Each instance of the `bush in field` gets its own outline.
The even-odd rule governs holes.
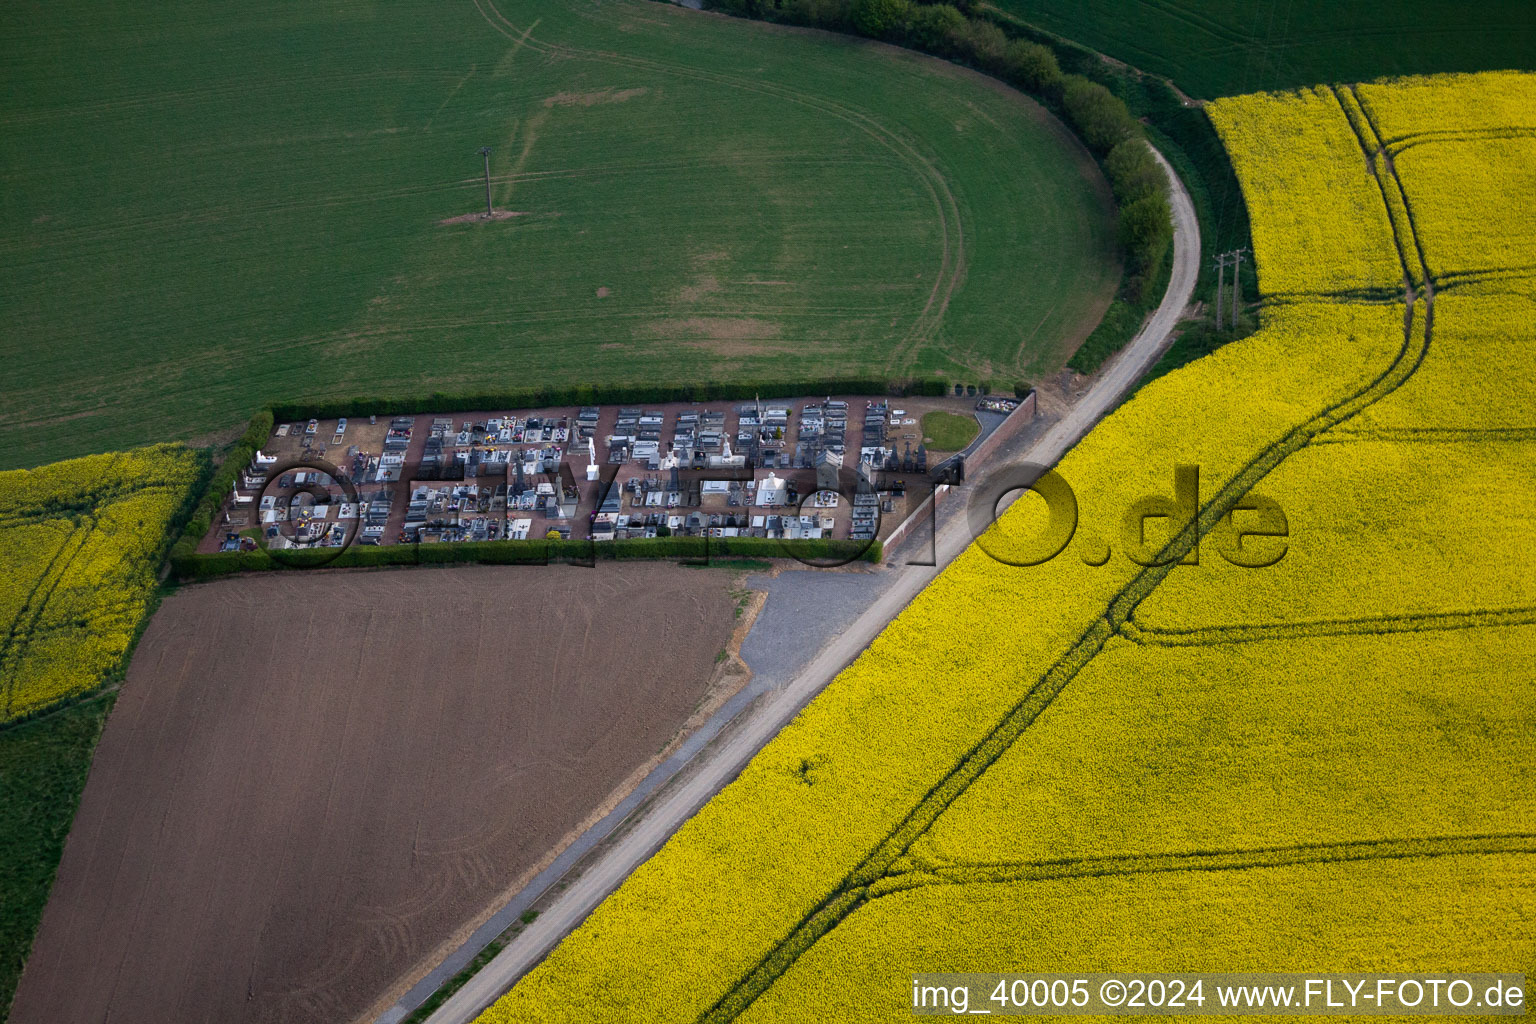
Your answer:
[[[852,21],[852,4],[847,0],[787,0],[780,9],[780,16],[783,20],[830,30],[848,31],[854,28]]]
[[[981,69],[996,74],[1006,71],[1005,56],[1008,45],[1007,37],[998,26],[989,21],[970,18],[959,31],[953,34],[954,44],[958,52],[968,57]]]

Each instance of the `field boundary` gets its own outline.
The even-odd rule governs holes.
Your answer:
[[[876,541],[699,536],[644,539],[639,537],[613,541],[527,539],[424,544],[417,543],[371,546],[353,545],[334,558],[323,549],[312,549],[319,558],[313,566],[303,563],[304,550],[292,563],[273,559],[263,550],[184,555],[174,561],[173,570],[181,582],[202,582],[225,576],[244,573],[444,567],[455,565],[549,565],[669,559],[703,559],[704,563],[734,559],[781,559],[879,562],[883,555],[883,543]]]
[[[937,375],[911,378],[861,377],[785,379],[692,385],[575,385],[560,387],[532,387],[485,391],[433,392],[429,394],[376,395],[312,402],[270,402],[262,411],[272,414],[276,422],[322,418],[450,413],[471,409],[524,408],[645,403],[732,401],[756,398],[774,399],[831,394],[887,395],[893,397],[944,397],[953,383],[947,377]]]

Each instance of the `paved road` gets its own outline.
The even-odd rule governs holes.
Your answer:
[[[938,528],[936,567],[908,566],[893,571],[891,582],[854,622],[784,686],[769,693],[745,715],[734,732],[656,802],[624,837],[586,867],[563,894],[429,1018],[427,1024],[466,1024],[533,966],[724,785],[863,649],[971,540],[966,515],[950,515]],[[1174,229],[1174,256],[1170,284],[1155,314],[1095,383],[1039,441],[1019,455],[1015,462],[1053,466],[1103,416],[1111,411],[1165,349],[1171,331],[1193,295],[1200,262],[1199,229],[1190,197],[1170,166],[1156,154],[1173,184],[1171,199]]]

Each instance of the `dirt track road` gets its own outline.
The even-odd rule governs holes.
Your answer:
[[[430,1017],[427,1024],[466,1024],[532,967],[724,785],[846,666],[854,660],[880,632],[972,540],[965,515],[952,515],[938,530],[936,567],[906,566],[894,571],[892,582],[845,632],[828,644],[795,678],[748,710],[736,729],[654,804],[630,832],[584,869],[568,890]],[[1164,299],[1146,325],[1107,368],[1088,392],[1035,444],[1011,463],[1054,464],[1113,408],[1159,357],[1195,289],[1201,251],[1198,225],[1190,197],[1168,163],[1153,150],[1172,183],[1171,200],[1174,228],[1173,269]]]

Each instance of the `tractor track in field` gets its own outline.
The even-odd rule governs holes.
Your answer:
[[[1426,427],[1422,428],[1404,427],[1384,427],[1365,430],[1339,430],[1317,440],[1316,445],[1328,444],[1372,442],[1439,444],[1494,443],[1518,443],[1536,441],[1536,426],[1523,427],[1488,427],[1484,428]]]
[[[1224,625],[1181,629],[1146,626],[1129,619],[1120,632],[1124,638],[1141,646],[1175,647],[1224,645],[1305,638],[1414,632],[1434,632],[1473,628],[1514,627],[1536,624],[1536,607],[1489,609],[1287,622]]]
[[[0,713],[0,719],[9,719],[14,713],[16,690],[21,668],[21,660],[54,593],[80,553],[88,543],[97,525],[95,516],[85,516],[86,522],[75,529],[55,553],[47,568],[39,578],[7,634],[0,642],[0,653],[9,664],[8,676],[0,690],[3,694],[4,706]],[[64,556],[63,564],[59,565],[60,556]],[[67,555],[63,553],[72,546]]]
[[[1115,855],[1014,862],[925,861],[914,857],[909,879],[903,875],[892,876],[893,884],[871,899],[938,885],[975,885],[1184,872],[1243,870],[1377,860],[1512,854],[1536,854],[1536,833],[1501,834],[1365,840],[1242,849]]]
[[[1424,130],[1382,139],[1382,145],[1386,153],[1394,157],[1406,150],[1425,144],[1532,139],[1536,137],[1536,127],[1503,127],[1501,128]]]

